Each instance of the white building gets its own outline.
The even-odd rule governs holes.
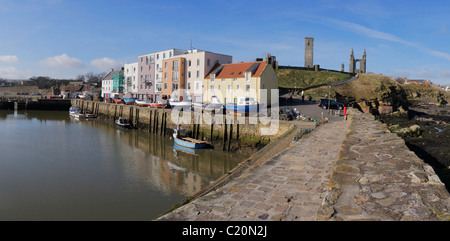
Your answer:
[[[137,93],[138,89],[138,62],[134,62],[136,63],[125,64],[124,67],[124,94],[129,93]]]
[[[189,50],[184,54],[176,56],[181,57],[186,59],[186,83],[187,81],[186,89],[191,95],[193,102],[202,102],[203,88],[203,81],[206,76],[209,73],[216,63],[219,64],[228,64],[232,63],[232,56],[214,53],[206,51],[194,49],[193,50]]]

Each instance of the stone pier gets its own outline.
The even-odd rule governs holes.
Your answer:
[[[280,220],[284,221],[351,220],[387,220],[391,221],[408,220],[449,220],[450,195],[431,167],[426,164],[407,148],[403,140],[396,135],[389,132],[386,126],[377,121],[370,115],[352,110],[349,120],[332,122],[321,126],[287,149],[261,163],[251,166],[242,174],[225,185],[197,198],[165,215],[156,220],[237,221]]]

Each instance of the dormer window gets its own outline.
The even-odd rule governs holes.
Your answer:
[[[231,76],[235,73],[233,72],[229,75]]]
[[[211,74],[211,82],[214,82],[215,74]]]

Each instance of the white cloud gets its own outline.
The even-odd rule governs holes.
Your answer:
[[[17,56],[13,55],[7,55],[5,56],[0,56],[0,62],[11,63],[9,64],[16,63],[20,60],[19,59]]]
[[[0,68],[0,78],[9,79],[21,79],[26,78],[24,73],[23,73],[14,67],[7,67],[5,68]]]
[[[45,66],[52,67],[74,68],[80,68],[84,67],[84,65],[82,61],[76,58],[69,57],[66,53],[63,54],[58,56],[50,57],[44,60],[40,61],[40,64]]]
[[[103,58],[95,59],[91,61],[91,65],[92,65],[103,71],[109,71],[114,68],[115,69],[123,66],[125,62],[119,61],[105,57]]]

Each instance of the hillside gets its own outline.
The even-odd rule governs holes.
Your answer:
[[[350,102],[355,103],[362,108],[368,108],[377,110],[379,106],[392,106],[394,111],[400,109],[408,109],[408,100],[405,92],[401,85],[392,78],[384,75],[374,74],[359,74],[358,79],[350,83],[334,87],[334,91],[336,92],[338,98],[342,100],[344,99]]]
[[[450,92],[446,92],[441,88],[435,85],[429,84],[402,84],[401,86],[405,91],[408,97],[408,100],[413,104],[420,103],[424,103],[445,104],[450,102]]]
[[[332,72],[320,72],[303,70],[291,69],[277,69],[276,71],[279,81],[279,88],[294,88],[296,84],[296,88],[304,88],[323,84],[330,83],[342,80],[349,79],[351,76],[348,74]]]

